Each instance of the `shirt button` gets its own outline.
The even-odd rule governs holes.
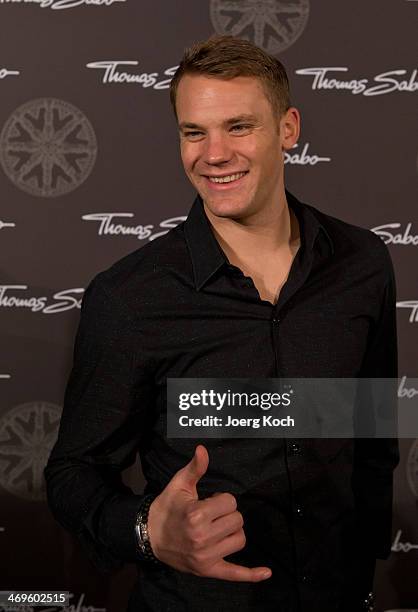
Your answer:
[[[302,507],[298,505],[297,505],[294,510],[296,516],[298,517],[302,517],[304,515],[304,511]]]
[[[309,582],[309,577],[305,574],[304,574],[300,576],[300,581],[305,584]]]
[[[301,453],[301,448],[299,444],[295,443],[291,443],[289,446],[289,454],[292,455],[297,455]]]

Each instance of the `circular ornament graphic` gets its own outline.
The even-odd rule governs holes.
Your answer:
[[[17,187],[34,196],[49,197],[56,197],[73,191],[85,181],[94,166],[97,154],[97,141],[92,125],[80,110],[68,102],[53,98],[40,98],[28,102],[17,108],[6,121],[0,135],[0,162],[5,173]]]
[[[24,499],[32,501],[43,501],[45,497],[45,484],[43,473],[51,450],[57,438],[59,422],[62,410],[60,406],[50,403],[39,401],[19,405],[9,411],[0,420],[0,485],[10,493]]]
[[[408,483],[413,494],[418,498],[418,438],[412,444],[409,451],[407,461],[406,467],[407,477]]]
[[[272,55],[276,54],[288,48],[299,38],[307,23],[309,12],[309,0],[211,0],[210,9],[210,14],[213,25],[218,34],[226,34],[238,37],[252,42]]]

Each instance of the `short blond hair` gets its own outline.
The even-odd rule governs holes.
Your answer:
[[[170,84],[170,100],[177,120],[176,99],[178,86],[182,77],[187,74],[196,74],[228,80],[240,76],[253,76],[260,80],[273,110],[280,117],[291,107],[289,83],[285,68],[280,61],[249,41],[229,36],[223,36],[215,35],[186,49],[179,66]]]

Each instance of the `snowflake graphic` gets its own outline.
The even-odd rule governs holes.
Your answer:
[[[34,196],[55,197],[71,192],[84,182],[93,168],[97,154],[97,141],[92,125],[83,113],[70,103],[54,98],[42,98],[27,102],[15,110],[6,122],[0,135],[0,162],[5,173],[17,187]]]
[[[40,401],[18,405],[5,414],[0,420],[0,485],[9,492],[19,497],[33,501],[42,501],[45,497],[45,486],[43,476],[43,471],[58,434],[58,426],[62,410],[60,406],[50,403]]]
[[[407,460],[407,467],[406,465],[407,477],[408,483],[413,494],[418,498],[418,438],[412,444],[410,448]]]
[[[227,34],[251,41],[272,55],[276,54],[291,46],[300,36],[306,25],[309,13],[309,0],[211,0],[210,9],[211,20],[217,33],[222,34]]]

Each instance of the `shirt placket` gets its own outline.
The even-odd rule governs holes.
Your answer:
[[[280,356],[280,347],[283,321],[291,307],[291,300],[297,291],[301,289],[308,278],[313,264],[313,254],[311,250],[308,254],[303,250],[299,250],[294,260],[287,280],[281,290],[277,303],[272,305],[270,322],[273,347],[275,358],[275,376],[280,379],[284,376]],[[307,519],[307,509],[297,501],[292,481],[292,465],[303,461],[303,444],[299,441],[287,438],[283,440],[284,459],[288,482],[289,505],[292,510],[290,525],[295,574],[298,586],[297,592],[299,609],[301,609],[301,590],[310,583],[310,578],[307,573],[303,571],[299,558],[297,544],[300,530],[303,526],[303,521]]]

